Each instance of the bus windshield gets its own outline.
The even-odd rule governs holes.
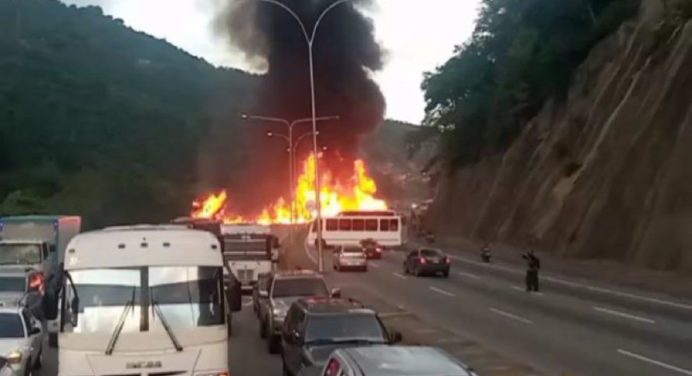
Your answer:
[[[71,271],[71,281],[66,282],[62,328],[64,332],[111,334],[128,303],[133,306],[126,318],[121,333],[152,331],[166,331],[153,306],[154,301],[160,307],[160,311],[172,330],[189,329],[202,326],[224,325],[224,312],[222,271],[220,267],[177,266],[173,267],[154,267],[97,269]],[[79,297],[78,301],[73,300],[75,292]],[[78,307],[71,306],[78,303]]]
[[[31,264],[37,264],[41,263],[41,247],[37,244],[16,244],[0,243],[0,265],[14,265],[18,264],[22,265]]]

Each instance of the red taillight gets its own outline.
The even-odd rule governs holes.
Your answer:
[[[382,249],[380,248],[376,248],[376,252],[379,253],[383,252],[382,251]]]
[[[451,259],[449,257],[445,257],[444,262],[445,260],[445,263],[449,264],[451,263]]]
[[[38,291],[42,293],[44,292],[44,277],[43,273],[39,272],[35,272],[30,275],[29,279],[29,283],[28,290],[31,291]]]
[[[427,263],[427,259],[423,257],[422,256],[419,260],[421,264],[425,264]]]

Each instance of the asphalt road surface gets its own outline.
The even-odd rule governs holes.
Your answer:
[[[692,304],[584,281],[577,281],[554,275],[543,275],[541,293],[526,293],[523,284],[523,270],[500,264],[484,264],[459,256],[452,256],[452,273],[448,279],[405,275],[402,266],[405,253],[391,251],[381,260],[370,262],[368,273],[338,273],[331,271],[331,258],[328,251],[325,257],[330,285],[355,287],[388,300],[391,305],[402,307],[428,321],[441,325],[455,333],[472,339],[495,351],[526,364],[547,375],[592,375],[665,376],[692,375]],[[311,259],[315,259],[314,250],[306,249]]]

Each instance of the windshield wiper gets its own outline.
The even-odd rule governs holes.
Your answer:
[[[107,347],[105,353],[107,355],[112,355],[115,346],[126,321],[127,315],[130,310],[134,308],[136,286],[133,286],[132,291],[132,296],[130,300],[125,305],[115,329],[111,336]]]
[[[154,310],[156,314],[160,319],[163,327],[171,340],[177,352],[181,352],[183,349],[174,333],[170,327],[165,317],[162,312],[159,304],[156,300],[152,298],[151,300]]]

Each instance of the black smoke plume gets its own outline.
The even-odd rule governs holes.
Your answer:
[[[383,95],[370,75],[382,67],[383,51],[375,39],[372,22],[357,8],[369,5],[370,0],[359,0],[338,5],[322,21],[313,45],[317,116],[339,115],[339,121],[318,123],[320,145],[328,148],[322,164],[338,175],[349,176],[361,141],[383,121],[385,106]],[[311,114],[308,54],[307,43],[298,23],[291,15],[276,5],[254,0],[223,0],[224,6],[216,21],[216,30],[234,46],[244,52],[248,61],[267,70],[259,80],[249,113],[288,119],[310,118]],[[252,129],[248,141],[253,151],[247,170],[251,173],[252,189],[253,206],[261,206],[286,193],[287,161],[285,143],[277,138],[271,139],[266,136],[267,131],[286,132],[283,126],[249,121],[245,126]],[[321,13],[337,0],[279,0],[301,18],[309,34]],[[303,160],[312,149],[311,139],[301,142],[298,160]],[[311,130],[311,124],[307,123],[294,128],[294,137]]]

